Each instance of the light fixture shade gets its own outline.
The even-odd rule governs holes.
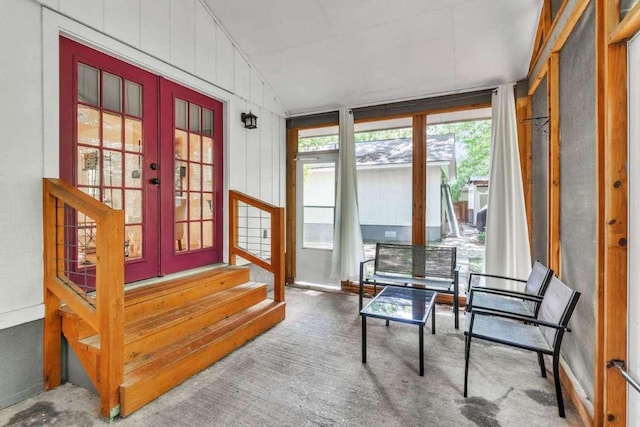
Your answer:
[[[257,116],[256,116],[250,112],[248,113],[241,113],[241,120],[243,123],[245,128],[249,129],[253,129],[257,128]]]

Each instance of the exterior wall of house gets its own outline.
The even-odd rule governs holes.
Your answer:
[[[234,45],[216,19],[200,0],[5,0],[0,18],[0,126],[3,130],[0,175],[2,198],[0,205],[0,232],[5,243],[0,250],[0,348],[23,348],[28,357],[5,358],[4,349],[0,361],[0,408],[40,390],[42,386],[41,349],[41,327],[34,327],[43,316],[42,277],[42,177],[57,177],[59,173],[58,131],[59,125],[59,34],[65,36],[225,102],[224,124],[225,190],[235,189],[284,207],[285,195],[285,112],[277,99]],[[240,114],[250,110],[258,116],[258,130],[245,130],[240,121]],[[10,382],[3,380],[23,371],[37,374],[23,375]]]
[[[412,174],[410,166],[368,166],[357,168],[359,213],[364,242],[391,241],[389,242],[412,242],[411,224]],[[443,218],[441,200],[441,166],[427,166],[427,233],[428,241],[439,241],[442,237]],[[305,205],[313,205],[320,206],[331,205],[332,201],[326,199],[327,194],[331,194],[330,187],[335,185],[333,170],[318,168],[309,170],[309,176],[305,184]],[[331,211],[327,210],[314,210],[305,219],[305,241],[325,242],[333,235]]]
[[[438,241],[442,239],[443,225],[443,215],[444,207],[442,203],[441,176],[441,168],[438,166],[427,166],[427,173],[426,200],[426,237],[428,242]]]

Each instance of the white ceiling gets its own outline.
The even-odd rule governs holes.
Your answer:
[[[205,0],[235,43],[281,101],[289,114],[294,115],[381,103],[491,87],[501,83],[512,82],[526,78],[542,0],[241,0]]]

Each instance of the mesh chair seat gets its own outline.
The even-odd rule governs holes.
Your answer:
[[[528,317],[535,316],[535,314],[531,304],[524,304],[522,300],[517,298],[512,298],[501,295],[490,294],[477,292],[474,296],[473,301],[473,307],[476,307],[485,309],[512,313]]]
[[[473,337],[481,339],[486,339],[497,342],[506,341],[509,345],[543,352],[549,354],[553,353],[553,349],[549,344],[545,338],[540,327],[522,322],[486,316],[476,316],[474,320],[473,329]],[[465,332],[469,332],[471,313],[465,314]]]

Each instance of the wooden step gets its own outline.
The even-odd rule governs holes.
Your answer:
[[[125,365],[125,382],[120,386],[121,415],[126,416],[238,348],[285,318],[285,304],[268,300],[255,305],[201,330],[135,360]]]
[[[129,323],[153,313],[169,310],[179,307],[190,301],[198,300],[208,295],[223,291],[249,281],[249,269],[245,267],[226,266],[178,278],[125,291],[125,322]]]
[[[198,331],[230,316],[265,300],[267,296],[267,285],[250,282],[210,295],[195,301],[189,301],[182,306],[166,311],[162,311],[140,319],[125,326],[124,341],[124,359],[126,363],[153,351],[183,337]],[[100,336],[96,334],[80,340],[80,345],[85,346],[86,350],[99,354],[100,348]]]

